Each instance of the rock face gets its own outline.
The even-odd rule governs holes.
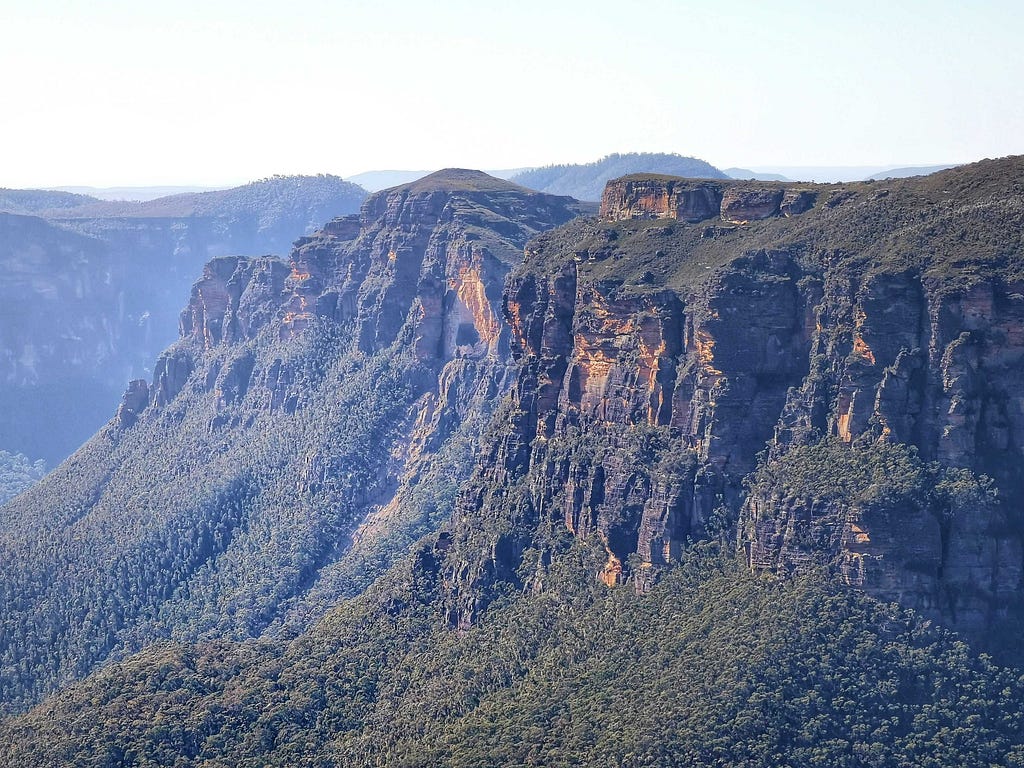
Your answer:
[[[625,296],[617,283],[587,280],[573,262],[554,275],[518,274],[506,289],[505,310],[513,330],[520,371],[511,394],[511,428],[492,449],[488,464],[478,472],[486,481],[464,494],[457,509],[468,547],[478,509],[508,503],[504,497],[522,476],[527,478],[519,514],[536,525],[552,517],[578,538],[597,537],[606,549],[607,561],[600,578],[610,585],[632,579],[641,589],[658,568],[672,564],[688,540],[703,538],[720,508],[739,505],[743,477],[757,467],[756,455],[770,438],[790,388],[798,385],[807,372],[806,303],[797,286],[800,271],[787,255],[764,253],[738,259],[700,296],[665,290]],[[524,549],[535,545],[533,532],[501,537],[493,550],[504,555],[484,562],[458,563],[450,581],[469,585],[451,618],[462,625],[473,620],[486,584],[496,578],[515,578]]]
[[[745,504],[742,537],[752,567],[786,574],[817,562],[837,562],[845,580],[890,600],[901,599],[967,629],[983,627],[1019,601],[1022,582],[1021,483],[1015,467],[1024,452],[1024,417],[1017,394],[1024,383],[1024,348],[1021,335],[1024,303],[1020,281],[984,280],[971,285],[931,284],[914,271],[873,276],[858,283],[825,277],[810,350],[815,369],[787,399],[773,450],[808,441],[812,435],[828,434],[848,443],[864,437],[916,446],[922,458],[948,466],[965,468],[993,477],[1003,497],[998,508],[943,515],[909,506],[883,513],[846,506],[818,508],[812,500],[754,495]],[[829,541],[810,559],[798,540],[810,537]]]
[[[0,545],[0,708],[22,706],[62,681],[74,680],[102,661],[171,634],[180,639],[216,636],[243,638],[305,626],[345,596],[353,595],[449,515],[456,486],[470,471],[482,428],[511,383],[510,332],[500,307],[504,277],[519,263],[527,240],[577,216],[576,200],[531,192],[475,171],[450,170],[369,198],[358,216],[340,217],[297,243],[289,260],[221,256],[207,263],[180,318],[180,339],[156,360],[151,381],[133,380],[114,421],[36,487],[6,508]],[[73,625],[59,618],[95,601],[100,594],[105,607]],[[47,659],[26,667],[21,659]]]
[[[971,259],[971,246],[943,238],[952,229],[1003,242],[1016,260],[1024,257],[1009,230],[989,225],[985,216],[1024,219],[1020,191],[994,185],[979,194],[967,174],[880,192],[868,185],[847,189],[719,183],[632,177],[608,183],[597,228],[543,239],[507,287],[504,305],[520,370],[511,392],[506,428],[485,450],[476,477],[460,498],[446,550],[451,622],[465,626],[486,605],[493,584],[508,581],[526,589],[543,579],[544,563],[558,554],[557,531],[599,542],[608,558],[598,577],[610,585],[629,580],[640,590],[687,545],[739,516],[740,543],[752,568],[785,575],[815,564],[830,566],[847,582],[887,599],[898,599],[977,638],[1021,609],[1024,496],[1016,468],[1024,458],[1024,413],[1017,393],[1024,391],[1024,286],[1002,260]],[[905,444],[917,450],[922,462],[993,477],[1001,501],[972,507],[906,501],[869,505],[789,497],[777,487],[759,487],[748,496],[743,478],[789,452],[828,439],[844,444]],[[708,239],[698,222],[712,216],[739,224]],[[793,240],[785,218],[801,214],[801,240]],[[912,226],[912,246],[903,245],[909,216],[930,223]],[[669,228],[647,220],[661,217],[687,224]],[[480,523],[505,516],[504,526]],[[901,478],[880,476],[883,485]]]
[[[752,182],[744,184],[688,180],[638,174],[609,182],[602,197],[600,215],[605,221],[621,221],[635,219],[667,218],[694,223],[717,217],[728,223],[739,224],[780,215],[787,216],[797,215],[812,208],[817,194],[812,190],[761,182]]]
[[[127,381],[152,374],[155,357],[175,339],[175,321],[191,282],[209,259],[229,255],[286,254],[295,238],[311,232],[330,217],[357,211],[366,192],[335,177],[277,177],[230,190],[170,197],[145,203],[107,202],[65,193],[0,191],[0,209],[30,212],[41,217],[0,213],[0,304],[5,307],[0,328],[0,447],[21,451],[56,464],[92,435],[107,419]]]

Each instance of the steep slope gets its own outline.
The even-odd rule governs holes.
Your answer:
[[[591,579],[599,554],[577,542],[552,566],[549,590],[518,595],[464,632],[453,632],[437,620],[430,550],[421,552],[379,584],[288,645],[261,646],[213,643],[184,647],[165,644],[104,670],[19,718],[0,723],[0,766],[81,767],[118,765],[189,766],[489,766],[801,766],[1014,765],[1022,756],[1024,687],[1018,673],[999,668],[913,615],[811,578],[779,584],[753,577],[711,552],[697,550],[646,595],[608,589]]]
[[[570,195],[578,199],[598,201],[608,180],[635,173],[653,173],[695,178],[727,179],[724,173],[699,159],[672,154],[650,153],[610,154],[592,164],[556,165],[533,169],[512,176],[510,180],[527,187],[554,194]]]
[[[701,182],[639,174],[608,184],[599,221],[581,221],[538,238],[504,298],[520,370],[511,394],[507,429],[486,446],[474,481],[462,492],[446,546],[450,622],[466,627],[505,585],[537,589],[551,556],[543,542],[567,529],[580,538],[598,537],[608,554],[598,576],[607,583],[631,582],[644,591],[689,541],[740,520],[740,539],[752,568],[784,574],[827,563],[848,582],[887,599],[898,599],[996,648],[1006,645],[1021,612],[1023,487],[1016,468],[1024,457],[1024,422],[1016,393],[1024,387],[1024,361],[1020,338],[1024,268],[1024,160],[1009,157],[910,181],[842,186],[785,185],[766,182]],[[866,457],[845,463],[807,454],[808,482],[779,485],[793,467],[771,463],[828,438]],[[813,493],[812,479],[825,471],[824,483],[849,489],[838,502]],[[758,468],[763,451],[768,465],[748,500],[743,479]],[[875,444],[913,447],[901,455],[878,452]]]
[[[1016,306],[1021,298],[1024,158],[986,162],[917,180],[834,186],[628,177],[608,185],[598,219],[578,219],[534,238],[523,263],[510,269],[502,305],[516,365],[447,522],[358,597],[343,602],[293,641],[154,646],[8,721],[9,765],[1013,765],[1022,761],[1022,688],[1020,673],[996,665],[938,628],[932,619],[988,641],[1015,640],[1021,536],[1017,393],[1024,365],[1017,354]],[[345,239],[346,268],[329,258],[321,237],[299,246],[280,292],[281,320],[263,326],[307,361],[328,359],[318,329],[322,319],[351,318],[351,338],[341,347],[369,358],[345,358],[345,376],[304,388],[294,420],[359,390],[348,378],[375,365],[368,378],[390,391],[326,438],[302,443],[321,455],[326,447],[361,439],[364,424],[396,423],[394,413],[374,415],[412,394],[394,395],[405,368],[381,345],[399,339],[421,365],[453,360],[445,339],[462,336],[476,362],[492,346],[489,314],[472,311],[438,323],[432,307],[456,306],[455,297],[480,294],[451,286],[451,304],[415,297],[405,325],[389,322],[382,308],[405,306],[411,274],[426,298],[433,285],[411,254],[417,212],[456,206],[472,220],[494,220],[454,192],[455,179],[370,198],[361,223],[339,220],[322,236]],[[263,316],[267,266],[212,264],[184,320],[185,333],[223,356],[172,350],[153,386],[138,383],[118,419],[168,457],[160,435],[145,428],[163,418],[188,435],[189,391],[215,404],[202,414],[207,434],[224,434],[219,475],[240,457],[232,453],[247,413],[234,407],[265,387],[257,346],[251,364],[232,363],[243,339]],[[338,452],[318,481],[339,489],[363,471],[373,450]],[[261,440],[273,441],[259,460],[289,455],[286,421],[253,421]],[[297,550],[346,527],[346,517],[320,515],[315,537],[290,539]],[[521,191],[457,173],[457,180],[523,206]],[[291,487],[271,504],[306,520],[312,507]],[[250,547],[263,512],[243,512],[238,538]],[[407,222],[398,241],[370,222]],[[239,611],[229,600],[206,615],[222,622]],[[164,613],[165,622],[187,627],[188,616]]]
[[[449,513],[456,485],[470,466],[479,429],[509,381],[508,330],[499,313],[503,276],[520,261],[526,240],[577,215],[575,200],[534,193],[474,171],[451,170],[372,196],[358,216],[336,219],[312,236],[299,240],[290,259],[222,257],[208,263],[181,318],[181,339],[158,359],[152,380],[133,380],[114,421],[34,489],[0,509],[0,685],[7,706],[23,706],[56,685],[87,674],[97,663],[160,638],[245,637],[305,623],[343,595],[357,593],[425,531],[434,530]]]
[[[334,177],[278,177],[231,190],[180,196],[144,203],[107,203],[67,194],[21,192],[6,193],[25,207],[28,195],[47,220],[0,214],[0,294],[3,322],[0,326],[0,449],[15,451],[56,464],[94,433],[116,406],[125,381],[152,373],[153,359],[173,340],[181,299],[206,261],[219,255],[287,254],[293,240],[331,218],[356,211],[366,194],[361,189]]]

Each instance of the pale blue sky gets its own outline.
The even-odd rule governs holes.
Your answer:
[[[669,151],[701,157],[720,167],[782,165],[894,165],[951,163],[1024,152],[1024,5],[1014,2],[824,2],[595,1],[433,2],[186,0],[156,3],[145,0],[0,0],[0,63],[6,104],[0,116],[0,186],[235,183],[276,173],[335,173],[345,176],[372,169],[456,166],[492,168],[589,161],[615,151]]]

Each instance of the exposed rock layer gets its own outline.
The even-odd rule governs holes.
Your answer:
[[[1019,188],[979,190],[958,176],[900,188],[894,201],[888,189],[732,184],[631,176],[607,185],[598,228],[542,241],[506,290],[505,307],[521,369],[512,391],[507,428],[496,436],[459,504],[446,564],[453,623],[466,624],[486,603],[493,584],[507,579],[527,589],[557,547],[546,530],[599,539],[608,559],[598,576],[609,584],[631,579],[640,589],[688,543],[740,514],[741,541],[752,568],[787,574],[817,562],[832,567],[848,582],[887,599],[898,599],[977,637],[1019,610],[1022,572],[1022,488],[1017,469],[1024,456],[1024,327],[1024,284],[999,262],[972,261],[963,246],[943,239],[954,225],[1004,243],[1020,259],[1019,241],[989,227],[997,209],[1019,222],[1022,205]],[[916,446],[922,459],[990,475],[1001,489],[1001,504],[950,518],[908,508],[903,516],[821,508],[768,492],[746,498],[742,480],[763,460],[829,437],[842,441],[894,441]],[[713,216],[740,225],[709,239],[692,226]],[[902,256],[909,220],[930,222],[910,227],[917,252]],[[504,516],[507,521],[499,534],[476,521]],[[660,263],[678,253],[674,276]],[[678,219],[675,229],[643,219]],[[798,213],[801,228],[794,229],[785,216]],[[806,541],[820,542],[808,559]]]

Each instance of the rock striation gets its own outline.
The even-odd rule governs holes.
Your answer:
[[[670,177],[637,174],[612,181],[607,184],[601,201],[600,216],[607,221],[621,221],[635,219],[676,219],[690,224],[716,218],[731,224],[740,224],[776,216],[789,216],[801,214],[813,207],[817,193],[810,189],[763,182],[751,182],[745,183],[689,180]]]
[[[180,317],[180,339],[157,358],[151,379],[132,380],[114,419],[65,464],[6,508],[0,545],[0,709],[20,708],[61,683],[77,679],[102,662],[163,638],[250,637],[303,628],[344,597],[356,594],[449,515],[457,484],[469,473],[482,428],[511,383],[510,330],[501,313],[502,281],[522,260],[526,241],[577,216],[581,206],[573,199],[536,193],[478,172],[454,169],[369,197],[359,214],[337,218],[297,242],[289,258],[221,256],[208,261]],[[101,605],[103,609],[66,622],[79,606]]]
[[[641,590],[690,542],[738,521],[739,544],[752,569],[784,575],[824,565],[850,584],[886,599],[897,599],[977,638],[1021,612],[1024,488],[1015,469],[1024,458],[1024,414],[1017,394],[1024,389],[1024,291],[1015,226],[1024,219],[1024,205],[1015,158],[891,188],[702,182],[661,177],[629,177],[608,183],[597,225],[560,230],[531,244],[532,254],[507,284],[504,302],[520,372],[511,391],[505,428],[492,440],[456,508],[444,565],[452,624],[472,623],[500,581],[536,589],[564,534],[594,542],[607,553],[599,578],[609,585],[629,581]],[[848,446],[908,445],[927,472],[967,472],[959,481],[942,481],[946,501],[908,495],[871,504],[793,496],[768,482],[749,487],[751,474],[796,451],[829,440]],[[964,493],[984,487],[988,476],[998,488],[998,504]],[[712,217],[739,225],[707,238],[705,222]],[[896,488],[903,480],[891,466],[872,481]],[[966,243],[997,243],[991,258]]]

